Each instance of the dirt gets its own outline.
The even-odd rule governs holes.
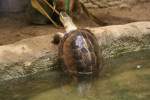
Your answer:
[[[63,28],[56,29],[54,26],[50,25],[41,25],[43,26],[38,25],[34,25],[30,24],[24,20],[24,16],[23,18],[20,14],[18,18],[15,14],[15,16],[10,15],[12,16],[8,16],[4,17],[4,16],[0,18],[1,19],[0,24],[0,45],[8,44],[13,43],[20,40],[27,38],[34,37],[34,36],[38,36],[42,35],[56,33],[54,32],[61,31],[62,33],[63,29]]]
[[[11,14],[7,15],[7,14],[4,16],[0,16],[0,45],[10,44],[23,39],[37,36],[44,35],[53,34],[57,32],[63,32],[65,31],[63,27],[61,26],[60,26],[57,28],[51,24],[39,25],[31,24],[28,19],[28,15],[27,17],[26,14]],[[75,23],[80,27],[92,27],[96,26],[96,24],[90,20],[88,20],[87,17],[84,17]],[[86,24],[85,22],[87,19]],[[83,19],[84,19],[85,19],[84,21]]]

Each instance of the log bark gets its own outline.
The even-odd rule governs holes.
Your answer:
[[[57,57],[58,59],[57,52],[57,46],[50,42],[53,40],[53,34],[51,35],[40,36],[36,37],[22,40],[13,44],[6,45],[2,46],[0,46],[0,82],[17,78],[24,77],[43,71],[47,71],[48,70],[53,71],[57,69],[59,69],[59,67],[57,64]],[[124,53],[136,51],[144,49],[150,49],[150,22],[134,22],[136,23],[131,23],[123,25],[115,25],[103,27],[87,28],[88,29],[95,34],[98,40],[99,44],[102,49],[103,53],[103,56],[105,59],[114,57],[120,55]]]

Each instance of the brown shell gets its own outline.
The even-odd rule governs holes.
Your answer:
[[[89,31],[85,29],[80,29],[82,30],[77,30],[73,31],[68,34],[67,33],[61,41],[59,45],[59,56],[63,62],[65,66],[63,66],[64,71],[68,73],[70,75],[74,77],[90,75],[94,76],[98,74],[101,68],[102,60],[101,54],[102,54],[97,41],[96,37]],[[84,40],[82,44],[87,45],[81,48],[77,45],[76,46],[76,41],[78,36],[84,37],[82,39]]]

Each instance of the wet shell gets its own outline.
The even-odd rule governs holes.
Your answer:
[[[101,67],[102,62],[101,51],[98,44],[96,37],[89,31],[84,29],[80,30],[77,30],[73,31],[68,34],[67,33],[61,41],[59,45],[59,56],[63,62],[64,64],[63,68],[65,72],[69,74],[72,77],[76,77],[78,79],[79,76],[85,76],[89,75],[93,76],[97,76],[102,66]]]

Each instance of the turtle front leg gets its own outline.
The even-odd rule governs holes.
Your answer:
[[[59,44],[61,39],[63,38],[64,34],[65,33],[57,32],[58,33],[54,34],[52,42],[53,43],[57,45]]]

